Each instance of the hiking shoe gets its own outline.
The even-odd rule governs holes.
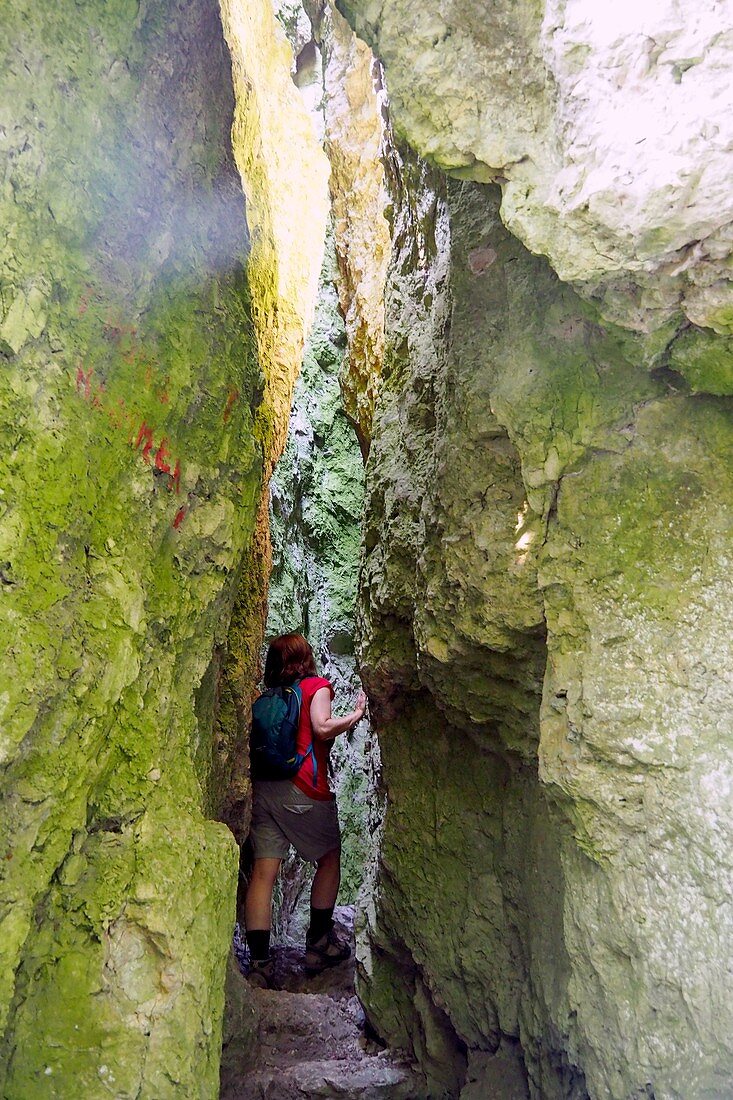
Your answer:
[[[349,945],[341,943],[336,935],[333,927],[317,941],[312,942],[306,937],[305,969],[307,973],[314,974],[326,968],[340,964],[350,957],[351,951]]]
[[[269,989],[273,988],[274,976],[274,960],[270,957],[264,960],[251,960],[247,977],[249,984],[258,988],[265,989]]]

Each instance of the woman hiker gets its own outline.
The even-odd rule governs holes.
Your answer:
[[[328,680],[317,675],[312,649],[302,634],[289,633],[272,640],[266,656],[264,680],[267,689],[292,686],[297,682],[302,697],[296,737],[296,751],[305,758],[292,779],[268,779],[257,776],[257,762],[253,759],[253,805],[251,829],[254,863],[245,901],[246,938],[250,957],[249,981],[265,987],[271,983],[273,967],[270,951],[272,893],[280,865],[292,844],[302,859],[317,864],[311,891],[310,923],[306,938],[305,967],[312,973],[347,959],[351,951],[334,936],[332,917],[340,882],[341,839],[336,803],[328,783],[328,763],[331,745],[336,736],[353,729],[365,714],[366,696],[360,691],[354,710],[343,718],[332,717],[331,704],[334,693]]]

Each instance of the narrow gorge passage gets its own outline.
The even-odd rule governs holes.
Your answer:
[[[422,1100],[730,1100],[733,1095],[733,597],[733,189],[733,0],[490,0],[6,0],[0,13],[0,630],[5,657],[0,674],[0,1095],[5,1100],[161,1100],[333,1095]],[[309,871],[290,859],[281,877],[273,929],[279,990],[254,989],[240,947],[252,794],[247,743],[266,639],[292,628],[306,633],[343,714],[363,681],[370,717],[337,745],[334,783],[344,830],[341,922],[354,926],[354,962],[307,981],[302,972]]]
[[[239,1022],[236,1031],[224,1035],[221,1100],[287,1100],[291,1097],[339,1097],[343,1100],[411,1100],[424,1094],[425,1082],[418,1069],[387,1050],[366,1031],[363,1011],[354,991],[354,959],[314,977],[304,973],[302,948],[282,945],[276,948],[274,989],[229,993],[240,1001],[232,1015]],[[335,915],[339,934],[353,944],[354,907],[339,907]],[[245,945],[238,945],[237,954],[246,970]],[[250,1040],[243,1044],[243,1034]]]

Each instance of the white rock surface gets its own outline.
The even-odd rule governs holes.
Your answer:
[[[617,0],[611,5],[592,0],[545,0],[542,5],[499,0],[489,7],[481,0],[342,0],[340,5],[385,63],[394,119],[418,150],[448,169],[484,182],[496,178],[503,188],[502,215],[508,227],[533,251],[547,255],[559,276],[599,302],[606,317],[641,331],[654,331],[682,310],[692,322],[725,334],[733,331],[733,286],[729,275],[733,220],[733,0]]]

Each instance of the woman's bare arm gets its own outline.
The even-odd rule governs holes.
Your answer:
[[[366,707],[366,697],[363,691],[359,691],[355,709],[347,715],[341,718],[331,717],[331,698],[329,688],[323,687],[316,691],[311,702],[310,712],[311,724],[314,736],[323,740],[332,740],[337,736],[353,728],[364,715]]]

